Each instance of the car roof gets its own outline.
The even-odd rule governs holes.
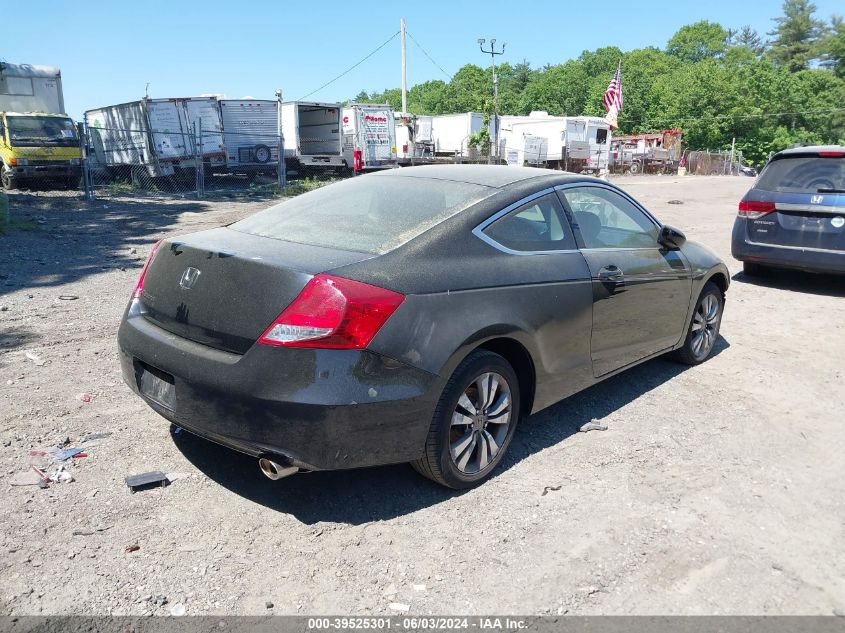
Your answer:
[[[801,155],[816,154],[822,152],[845,152],[845,146],[841,145],[815,145],[813,146],[801,146],[787,149],[777,153],[773,158],[784,157],[795,155]]]
[[[552,176],[559,178],[562,182],[569,181],[592,180],[588,177],[572,173],[548,169],[528,167],[514,167],[502,165],[482,165],[456,164],[454,165],[428,165],[380,171],[372,175],[376,177],[412,177],[454,181],[467,183],[497,188],[505,187],[514,183]]]

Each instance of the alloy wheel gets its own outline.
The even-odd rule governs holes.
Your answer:
[[[461,395],[452,416],[449,439],[451,457],[458,470],[466,474],[475,474],[489,468],[498,461],[496,458],[507,437],[513,414],[510,386],[502,375],[491,371],[480,375],[467,386]]]
[[[718,334],[720,322],[720,305],[716,296],[712,294],[707,294],[700,300],[693,317],[691,347],[693,354],[698,358],[705,358],[713,348]]]

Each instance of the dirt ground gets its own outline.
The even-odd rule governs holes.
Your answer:
[[[410,614],[825,614],[845,610],[845,279],[784,273],[763,281],[746,278],[730,255],[730,232],[738,201],[752,180],[740,177],[642,177],[614,179],[663,219],[720,253],[733,273],[717,356],[693,369],[658,358],[524,420],[498,476],[477,489],[459,494],[441,489],[403,465],[342,473],[312,473],[272,483],[261,475],[254,460],[174,430],[121,383],[115,337],[120,318],[150,246],[159,238],[227,223],[269,205],[268,201],[237,202],[100,200],[90,204],[46,193],[12,195],[12,219],[34,218],[33,230],[15,230],[0,239],[0,483],[4,496],[0,527],[0,614],[397,614],[395,603],[408,606]],[[90,433],[111,433],[66,466],[74,481],[48,487],[12,486],[40,458],[29,451],[78,443]],[[172,485],[130,495],[123,477],[152,469],[170,473]],[[589,420],[602,420],[610,429],[579,434],[576,429]]]

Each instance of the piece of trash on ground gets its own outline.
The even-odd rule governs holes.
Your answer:
[[[26,358],[32,361],[37,366],[43,366],[47,362],[38,355],[32,352],[26,352],[25,354]]]
[[[545,486],[542,491],[541,496],[543,496],[547,495],[549,491],[559,491],[562,489],[562,485],[557,485],[553,486]]]
[[[94,395],[89,393],[83,393],[79,395],[79,399],[84,403],[89,403],[93,401],[94,397]]]
[[[65,449],[57,448],[49,449],[45,452],[55,459],[61,461],[65,461],[84,452],[87,449],[80,447],[73,447]]]
[[[26,470],[28,471],[19,472],[12,475],[9,480],[9,484],[13,486],[20,486],[39,485],[44,479],[37,473],[32,470]]]
[[[186,612],[185,606],[181,602],[177,602],[170,607],[170,612],[172,616],[184,616]]]
[[[68,301],[77,300],[79,297],[75,295],[59,295],[58,298],[59,300]]]
[[[604,431],[608,429],[607,425],[602,424],[594,421],[591,421],[581,426],[579,430],[581,432],[586,432],[595,430],[600,431]]]
[[[88,529],[78,529],[73,531],[72,534],[74,536],[90,536],[96,534],[94,533],[103,532],[113,527],[113,525],[109,525],[100,527]]]
[[[668,204],[679,205],[681,205],[685,203],[681,200],[675,199],[668,201]]]
[[[155,487],[165,487],[170,483],[165,474],[160,471],[152,471],[126,477],[125,482],[132,493],[142,490]]]
[[[408,612],[410,609],[410,605],[402,603],[390,603],[388,606],[391,610],[403,612]]]
[[[140,550],[140,546],[137,542],[126,546],[125,551],[125,553],[131,553]]]

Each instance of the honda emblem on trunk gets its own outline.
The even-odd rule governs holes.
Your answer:
[[[193,287],[201,273],[199,269],[192,267],[188,267],[183,273],[180,280],[180,286],[184,289],[190,289]]]
[[[821,204],[823,201],[823,196],[821,195],[813,195],[811,198],[811,202],[814,204]]]

